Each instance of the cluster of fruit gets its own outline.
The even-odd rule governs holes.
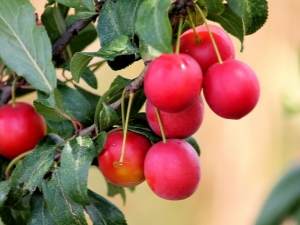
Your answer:
[[[252,69],[244,63],[235,59],[235,52],[233,44],[227,33],[222,29],[213,25],[209,25],[209,29],[204,25],[185,31],[180,37],[179,54],[162,54],[151,63],[146,73],[144,84],[144,90],[147,98],[146,107],[146,116],[150,127],[156,134],[163,137],[163,141],[151,145],[150,141],[141,135],[130,131],[127,136],[126,149],[124,164],[117,166],[112,166],[118,159],[122,145],[123,135],[123,130],[114,131],[108,135],[106,144],[102,152],[98,157],[100,169],[107,180],[116,185],[124,187],[132,187],[141,183],[145,180],[153,192],[161,198],[171,200],[180,200],[191,196],[196,190],[200,182],[201,172],[200,160],[194,148],[184,139],[194,134],[200,128],[204,115],[204,107],[201,95],[202,89],[204,98],[211,110],[221,117],[228,119],[240,119],[249,113],[257,103],[260,91],[258,79]]]

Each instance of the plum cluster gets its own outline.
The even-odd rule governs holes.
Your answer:
[[[227,33],[222,29],[213,25],[202,25],[186,31],[180,37],[179,53],[163,54],[152,61],[146,72],[144,83],[144,90],[147,98],[146,105],[146,117],[149,125],[156,134],[162,137],[163,141],[153,144],[145,137],[133,132],[128,132],[124,165],[112,166],[119,156],[123,138],[123,130],[114,131],[108,135],[106,145],[98,158],[100,168],[107,180],[116,185],[124,187],[133,187],[145,180],[152,191],[161,198],[169,200],[177,200],[186,199],[194,193],[199,185],[201,177],[201,169],[199,157],[196,151],[185,139],[193,135],[201,126],[204,116],[204,107],[203,98],[214,113],[226,119],[239,119],[251,112],[258,102],[260,90],[258,80],[255,73],[247,64],[235,59],[235,52],[233,44]]]

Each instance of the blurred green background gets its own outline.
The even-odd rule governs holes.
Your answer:
[[[292,0],[271,0],[269,4],[269,17],[267,23],[256,33],[245,38],[244,52],[239,53],[240,43],[232,36],[236,50],[236,58],[250,65],[257,74],[261,87],[261,95],[257,107],[243,119],[236,121],[222,119],[217,116],[206,106],[203,124],[195,136],[201,148],[202,180],[196,193],[190,198],[180,201],[166,201],[155,196],[148,187],[146,183],[139,185],[134,193],[127,191],[127,200],[125,206],[120,196],[112,198],[106,195],[107,187],[101,174],[97,168],[91,168],[89,179],[89,188],[106,197],[120,208],[125,215],[129,225],[253,225],[262,205],[273,186],[291,164],[300,163],[300,112],[300,85],[299,56],[300,38],[299,19],[300,1]],[[138,62],[122,71],[113,71],[106,65],[101,69],[97,71],[99,86],[94,92],[100,94],[107,90],[110,83],[118,74],[128,78],[135,78],[143,68],[143,62]],[[43,11],[45,0],[31,0],[40,16]],[[97,51],[100,43],[96,42],[85,51]],[[31,103],[36,96],[32,95],[24,96],[23,100]],[[293,225],[291,221],[286,221],[284,225]]]

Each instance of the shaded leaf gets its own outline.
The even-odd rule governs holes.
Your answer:
[[[149,45],[161,52],[166,53],[172,53],[173,49],[172,44],[172,31],[170,22],[168,16],[167,12],[172,2],[168,0],[144,0],[138,8],[137,17],[135,25],[136,30],[141,38]]]
[[[184,139],[191,145],[192,145],[192,146],[196,151],[199,157],[201,154],[201,150],[195,138],[191,136],[187,138]]]
[[[106,141],[107,136],[106,132],[102,132],[98,134],[93,140],[95,149],[97,149],[98,156],[100,154],[103,149],[104,146]]]
[[[89,189],[88,193],[92,203],[92,205],[88,206],[85,207],[86,210],[90,217],[93,222],[94,225],[104,225],[109,224],[114,225],[112,224],[119,225],[127,225],[125,218],[121,211],[114,205],[101,196],[90,190]]]
[[[77,138],[72,140],[66,144],[62,151],[60,171],[61,182],[62,188],[69,199],[81,205],[86,205],[91,204],[87,195],[87,186],[88,172],[91,165],[92,161],[99,153],[98,149],[94,148],[93,141],[87,136],[83,137],[79,135]]]
[[[74,136],[75,131],[74,127],[71,121],[67,120],[62,120],[64,121],[58,122],[50,121],[46,120],[47,126],[52,130],[50,131],[60,136],[61,138],[66,139],[70,138],[73,134]]]
[[[71,8],[74,8],[80,10],[88,10],[93,11],[94,9],[93,4],[93,0],[82,0],[84,1],[80,0],[55,0],[58,2],[62,4]]]
[[[116,125],[119,121],[119,117],[116,111],[110,107],[103,103],[103,106],[101,111],[100,112],[99,121],[100,127],[100,131],[105,131],[110,128],[114,125]]]
[[[120,195],[122,199],[124,204],[126,203],[126,196],[125,189],[122,187],[117,186],[107,181],[106,180],[107,186],[107,195],[111,197],[113,197],[119,194],[120,194]]]
[[[218,23],[229,33],[238,38],[241,43],[241,49],[243,49],[244,36],[243,23],[242,19],[238,16],[226,5],[225,4],[225,8],[222,14],[218,15],[210,14],[208,14],[207,19],[211,20]]]
[[[80,78],[85,70],[86,70],[87,66],[93,58],[93,56],[89,56],[84,54],[85,53],[78,52],[74,54],[70,64],[70,69],[73,79],[78,83]]]
[[[1,44],[0,53],[1,57],[6,64],[16,72],[19,76],[23,76],[31,85],[39,90],[49,93],[53,90],[56,85],[56,75],[52,61],[51,63],[52,53],[51,44],[45,28],[42,26],[36,26],[35,20],[34,9],[29,0],[14,0],[8,1],[4,0],[0,0],[0,46]]]
[[[208,0],[210,1],[205,1],[205,5],[208,11],[208,13],[213,14],[214,14],[218,15],[223,13],[224,9],[224,7],[223,0]]]
[[[4,203],[9,192],[11,187],[10,184],[10,180],[4,180],[6,181],[2,181],[0,184],[0,208],[3,207]]]
[[[269,225],[280,224],[286,218],[291,216],[296,210],[299,205],[300,199],[300,165],[292,168],[280,179],[271,192],[267,198],[256,222],[256,225]]]
[[[55,171],[52,175],[52,179],[49,181],[43,181],[43,188],[44,198],[47,206],[49,210],[51,216],[57,225],[58,224],[87,225],[86,219],[85,219],[83,207],[69,199],[62,188],[60,175],[59,171]]]
[[[36,192],[32,195],[30,202],[31,215],[28,222],[28,225],[56,225],[56,224],[53,220],[48,209],[44,198],[42,193]]]
[[[28,189],[31,193],[37,188],[35,187],[41,186],[43,179],[44,174],[52,167],[54,158],[56,151],[57,147],[55,142],[51,136],[47,135],[41,140],[35,150],[29,153],[13,171],[11,177],[11,184],[15,187],[22,183],[24,183],[23,189]]]

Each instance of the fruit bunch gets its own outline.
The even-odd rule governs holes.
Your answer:
[[[199,184],[201,176],[200,160],[196,151],[185,139],[193,135],[201,126],[204,116],[204,104],[202,96],[202,88],[205,100],[213,112],[226,119],[240,119],[249,113],[255,106],[259,97],[259,85],[257,77],[250,67],[244,63],[235,59],[235,52],[233,44],[227,33],[222,29],[213,25],[202,25],[186,31],[179,37],[180,43],[178,53],[168,54],[163,54],[153,60],[146,72],[144,82],[144,89],[147,99],[145,108],[147,121],[150,127],[158,136],[162,137],[162,141],[152,144],[147,138],[142,135],[129,131],[127,135],[125,157],[121,164],[116,163],[121,154],[124,137],[124,130],[119,129],[108,134],[107,141],[103,150],[98,159],[100,168],[104,176],[109,182],[122,187],[133,187],[141,183],[145,180],[152,191],[161,198],[171,200],[180,200],[191,196],[196,190]]]

